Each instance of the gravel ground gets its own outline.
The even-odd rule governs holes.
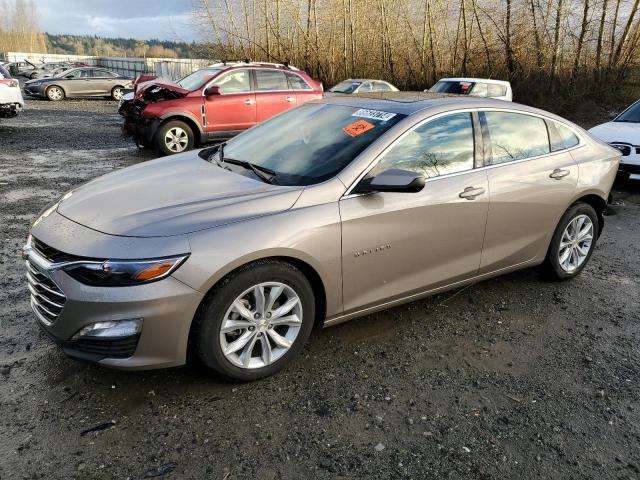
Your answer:
[[[71,187],[106,172],[152,158],[121,137],[115,103],[102,100],[77,100],[61,102],[28,101],[28,110],[15,119],[0,121],[0,474],[0,479],[39,478],[109,479],[113,478],[318,479],[382,478],[405,479],[625,479],[640,478],[640,254],[640,183],[629,184],[617,195],[626,199],[627,207],[619,216],[610,217],[590,263],[580,277],[568,283],[548,283],[534,270],[525,270],[357,320],[316,333],[297,361],[277,376],[249,384],[228,384],[197,367],[151,372],[120,372],[70,361],[39,331],[29,308],[23,268],[18,253],[36,213]]]

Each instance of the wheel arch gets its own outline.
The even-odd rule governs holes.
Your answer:
[[[598,238],[603,230],[604,224],[604,216],[607,206],[607,200],[599,194],[594,192],[593,192],[583,194],[574,200],[571,205],[581,202],[581,203],[585,203],[593,207],[596,212],[598,219]]]
[[[194,134],[194,145],[199,145],[202,141],[203,133],[197,121],[190,116],[183,113],[174,113],[161,117],[161,121],[157,128],[156,132],[165,124],[171,121],[177,120],[186,123],[191,129]]]

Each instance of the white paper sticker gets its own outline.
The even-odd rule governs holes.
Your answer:
[[[367,109],[359,109],[351,116],[383,121],[387,121],[391,119],[396,116],[396,114],[387,112]]]

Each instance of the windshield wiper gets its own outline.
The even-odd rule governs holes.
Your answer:
[[[247,161],[245,161],[227,158],[223,158],[223,162],[238,165],[250,170],[258,177],[266,183],[273,184],[273,179],[276,175],[276,172],[268,168],[256,165]]]

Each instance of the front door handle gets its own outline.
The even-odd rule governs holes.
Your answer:
[[[463,192],[459,193],[459,197],[462,198],[469,200],[474,200],[476,197],[485,193],[485,189],[480,187],[478,188],[470,187],[466,187]]]
[[[554,169],[554,170],[549,176],[549,177],[554,179],[559,180],[566,176],[570,175],[570,170],[558,169]]]
[[[249,106],[254,104],[256,102],[252,99],[246,99],[244,103]]]
[[[285,99],[286,101],[290,103],[295,101],[295,98],[291,96],[287,96]]]

